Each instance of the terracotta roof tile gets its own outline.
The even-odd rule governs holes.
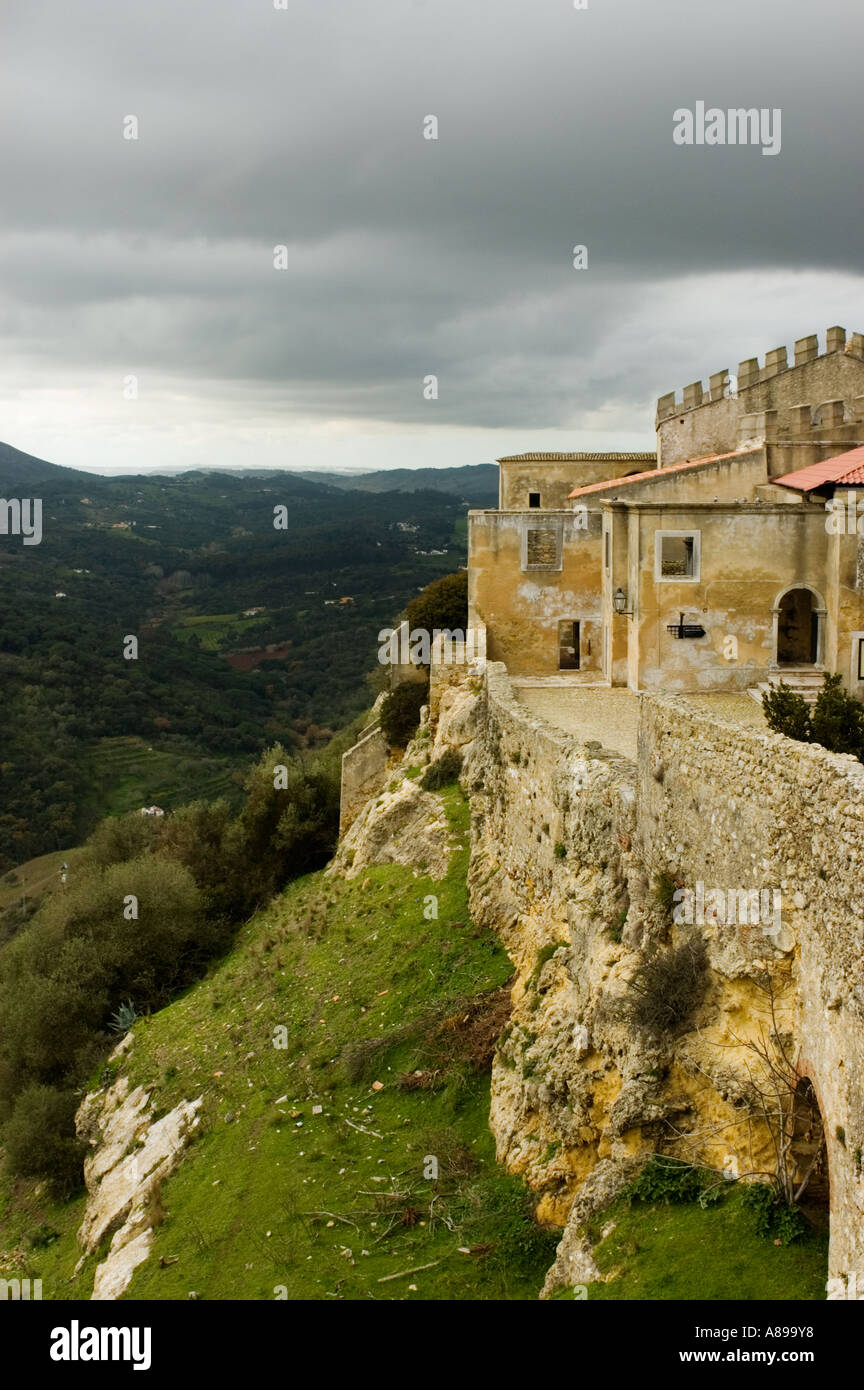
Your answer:
[[[864,445],[839,455],[771,480],[774,484],[805,492],[809,492],[828,484],[852,486],[864,486]]]
[[[671,465],[584,486],[573,490],[568,496],[568,500],[576,497],[607,490],[614,487],[655,480],[675,473],[704,466],[724,460],[760,451],[751,446],[746,448],[693,460],[689,460]]]

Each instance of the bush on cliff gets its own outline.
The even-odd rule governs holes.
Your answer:
[[[653,1040],[658,1041],[681,1032],[704,995],[707,985],[707,953],[704,941],[695,935],[675,948],[658,953],[646,960],[637,970],[630,983],[627,1010],[631,1023]]]
[[[636,1178],[629,1183],[621,1195],[631,1205],[635,1202],[678,1204],[699,1201],[703,1206],[720,1199],[722,1194],[715,1174],[708,1170],[670,1156],[653,1154]]]
[[[458,749],[449,748],[429,765],[421,778],[420,785],[425,790],[436,791],[458,780],[461,772],[463,759]]]
[[[8,1162],[13,1171],[22,1176],[38,1176],[47,1179],[54,1195],[62,1199],[70,1194],[81,1183],[81,1170],[86,1147],[75,1135],[74,1116],[81,1097],[74,1091],[36,1084],[27,1087],[16,1100],[11,1117],[4,1129],[4,1143]]]
[[[103,822],[87,843],[66,886],[54,893],[0,954],[0,1120],[10,1168],[23,1175],[40,1173],[62,1189],[72,1169],[81,1174],[73,1124],[75,1092],[108,1049],[112,1019],[125,1001],[140,1014],[158,1009],[201,976],[208,963],[230,944],[236,926],[295,876],[323,866],[332,852],[338,832],[338,745],[303,763],[290,759],[278,744],[263,754],[246,778],[244,807],[233,818],[226,803],[195,803],[158,822],[133,814]]]
[[[423,629],[431,634],[435,629],[465,632],[468,620],[468,578],[466,570],[433,581],[424,588],[420,594],[408,603],[406,611],[410,630]]]
[[[423,683],[411,681],[399,684],[387,695],[381,705],[380,718],[381,727],[390,748],[405,748],[416,730],[419,723],[421,707],[428,701],[428,682]]]

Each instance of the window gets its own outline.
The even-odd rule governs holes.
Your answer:
[[[700,533],[696,531],[676,531],[659,531],[655,533],[655,580],[676,581],[694,581],[699,579],[700,571]]]
[[[607,529],[604,534],[604,559],[605,569],[607,573],[610,571],[611,563],[611,532]]]
[[[559,571],[562,566],[562,550],[563,530],[560,522],[551,522],[545,526],[528,525],[524,528],[522,538],[522,571],[538,570]]]
[[[541,496],[539,492],[529,492],[528,496],[529,500],[529,508],[534,509],[539,509],[541,504]]]

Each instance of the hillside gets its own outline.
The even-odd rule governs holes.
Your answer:
[[[109,1067],[100,1080],[110,1085],[121,1072],[150,1093],[157,1118],[187,1098],[202,1096],[200,1129],[179,1169],[148,1199],[156,1218],[152,1251],[124,1295],[134,1299],[215,1299],[436,1298],[537,1298],[557,1237],[535,1227],[530,1199],[519,1181],[497,1167],[488,1126],[490,1054],[506,1011],[510,961],[493,935],[475,930],[467,911],[467,802],[456,785],[441,797],[454,848],[447,876],[439,882],[397,865],[381,866],[350,880],[319,873],[298,881],[247,926],[232,954],[187,995],[136,1028],[129,1058]],[[83,1198],[55,1208],[29,1184],[6,1182],[1,1210],[3,1261],[43,1279],[45,1298],[88,1298],[107,1239],[75,1276]],[[424,897],[437,895],[438,920],[423,919]],[[438,1179],[427,1178],[430,1155],[438,1161]]]
[[[42,496],[43,540],[25,547],[18,536],[0,536],[0,676],[4,692],[4,743],[0,772],[0,873],[31,858],[78,844],[103,814],[147,802],[175,806],[221,784],[229,793],[240,764],[275,739],[301,754],[323,743],[369,704],[366,675],[373,668],[377,634],[428,581],[456,570],[465,561],[465,507],[456,497],[436,492],[350,492],[281,472],[262,477],[190,473],[177,477],[106,478],[54,466],[3,445],[0,449],[0,495]],[[135,778],[112,753],[119,739],[142,745]],[[138,637],[138,658],[125,659],[125,638]]]
[[[497,1164],[489,1124],[491,1063],[497,1046],[499,1072],[506,1059],[512,966],[498,936],[472,922],[468,896],[468,803],[458,783],[424,794],[415,782],[428,753],[422,732],[329,869],[298,880],[246,925],[229,955],[181,998],[134,1027],[109,1064],[98,1069],[79,1119],[96,1143],[90,1197],[52,1204],[41,1185],[5,1177],[0,1188],[0,1270],[43,1280],[43,1299],[88,1299],[97,1278],[102,1295],[144,1300],[535,1300],[552,1263],[561,1229],[536,1224],[533,1198],[520,1177]],[[737,1188],[705,1208],[692,1198],[627,1201],[625,1192],[593,1216],[590,1230],[598,1276],[586,1288],[558,1287],[553,1299],[812,1299],[824,1288],[824,1241],[815,1237],[789,1246],[758,1237]],[[185,1115],[191,1123],[164,1173],[153,1136]],[[539,1160],[553,1173],[558,1146],[550,1142]],[[88,1230],[92,1247],[82,1263],[76,1232]],[[549,952],[539,956],[531,976],[535,989]]]
[[[497,507],[499,492],[498,466],[488,463],[449,468],[408,468],[380,470],[362,474],[343,474],[327,472],[301,471],[298,476],[339,488],[372,492],[432,490],[452,494],[474,508]]]

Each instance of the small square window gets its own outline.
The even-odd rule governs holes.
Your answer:
[[[522,533],[522,571],[538,570],[559,571],[562,566],[563,534],[561,524],[553,524],[545,526],[527,525]]]
[[[539,509],[541,504],[541,496],[539,492],[529,492],[529,508],[534,509]]]
[[[681,531],[657,531],[655,535],[655,580],[676,581],[688,581],[698,580],[700,571],[700,533]]]

